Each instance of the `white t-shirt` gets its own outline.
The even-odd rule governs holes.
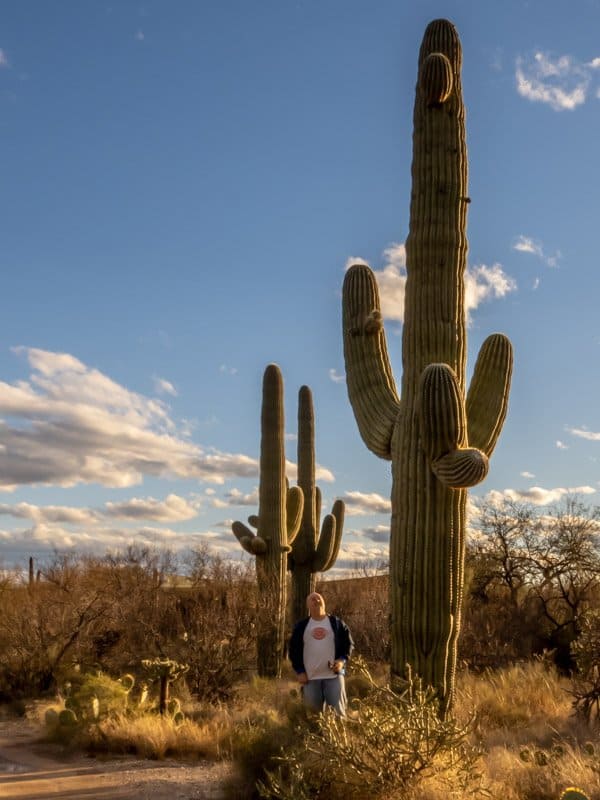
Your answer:
[[[323,620],[316,620],[311,617],[305,629],[303,639],[304,648],[303,657],[306,673],[309,680],[333,678],[335,675],[332,669],[328,666],[328,662],[333,662],[335,657],[335,648],[334,635],[329,617],[325,616]]]

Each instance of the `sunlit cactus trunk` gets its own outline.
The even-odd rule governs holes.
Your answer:
[[[298,473],[298,485],[302,491],[304,499],[304,508],[299,532],[293,543],[291,552],[288,559],[288,566],[292,574],[292,621],[296,622],[307,615],[306,598],[315,589],[317,573],[329,570],[334,564],[338,554],[341,541],[345,508],[343,501],[338,500],[333,504],[332,512],[324,517],[320,534],[319,529],[321,509],[321,493],[316,484],[315,433],[315,424],[312,394],[309,386],[302,386],[299,391],[298,410],[298,446],[297,451]]]
[[[299,528],[303,509],[303,497],[300,487],[288,488],[285,473],[285,442],[283,380],[279,368],[272,363],[265,370],[263,381],[263,398],[262,403],[259,502],[258,516],[249,517],[249,523],[257,529],[256,535],[242,522],[233,522],[232,529],[244,549],[256,557],[256,571],[258,590],[257,629],[257,673],[263,677],[280,677],[285,641],[286,579],[287,557]]]
[[[466,336],[464,298],[464,275],[466,264],[467,152],[460,76],[462,55],[457,32],[447,20],[437,20],[429,24],[421,46],[414,114],[412,182],[409,235],[406,242],[407,274],[404,310],[402,400],[398,397],[388,357],[375,276],[367,266],[355,265],[347,273],[343,291],[344,341],[348,392],[362,437],[373,452],[392,461],[393,484],[390,553],[390,582],[392,658],[392,682],[401,683],[408,663],[424,682],[437,688],[443,714],[452,703],[457,643],[460,628],[464,574],[466,489],[485,479],[491,454],[506,416],[512,363],[511,343],[501,333],[490,336],[481,348],[467,398],[465,394]]]

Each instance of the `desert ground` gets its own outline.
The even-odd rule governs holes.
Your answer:
[[[222,787],[230,769],[227,764],[207,762],[143,761],[132,758],[102,759],[86,757],[79,754],[66,756],[49,746],[39,743],[40,730],[28,719],[0,720],[0,799],[43,800],[54,797],[75,800],[203,800],[221,800],[224,796]]]

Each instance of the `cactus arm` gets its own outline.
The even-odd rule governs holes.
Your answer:
[[[342,537],[344,516],[345,507],[343,501],[337,500],[334,504],[331,514],[326,515],[323,521],[322,528],[318,544],[312,564],[312,570],[315,572],[323,572],[328,570],[332,567],[336,560],[339,552]]]
[[[336,521],[332,514],[327,514],[323,520],[322,529],[316,550],[311,563],[311,572],[315,573],[325,571],[326,565],[332,560],[332,556],[335,540]]]
[[[366,265],[356,264],[346,272],[343,289],[343,315],[344,349],[348,394],[361,436],[369,449],[382,458],[391,459],[391,442],[393,431],[400,409],[400,405],[389,360],[381,316],[378,290],[374,274]]]
[[[493,334],[485,340],[480,350],[471,381],[466,403],[469,438],[471,444],[484,452],[489,457],[493,451],[502,428],[507,413],[513,361],[512,345],[504,334]]]
[[[267,545],[263,538],[255,534],[242,522],[236,521],[232,523],[232,531],[245,551],[253,555],[258,555],[266,553],[267,549]]]
[[[302,519],[304,504],[304,495],[302,490],[299,486],[295,486],[288,489],[286,501],[287,505],[286,515],[287,533],[287,540],[289,546],[293,543],[300,529]]]
[[[466,488],[476,485],[486,477],[489,466],[487,456],[477,448],[467,447],[467,432],[466,413],[458,380],[453,370],[445,364],[431,364],[422,373],[420,391],[420,428],[424,448],[429,458],[432,471],[440,481],[450,488]]]
[[[321,516],[322,500],[322,496],[320,488],[317,486],[315,486],[315,519],[317,523]]]

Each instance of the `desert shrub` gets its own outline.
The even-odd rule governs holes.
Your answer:
[[[120,714],[104,719],[88,731],[84,744],[88,751],[118,754],[132,754],[141,758],[160,759],[171,756],[175,757],[196,758],[207,757],[213,753],[212,730],[208,727],[199,725],[188,719],[179,719],[175,716],[142,713],[136,715]]]
[[[588,611],[580,620],[581,631],[579,637],[571,645],[571,650],[577,666],[577,672],[574,676],[572,690],[574,710],[588,723],[600,724],[600,611]]]
[[[47,740],[67,744],[83,743],[91,727],[96,725],[103,719],[124,712],[128,704],[130,691],[134,683],[133,677],[128,675],[122,680],[116,680],[101,673],[95,674],[73,674],[72,680],[66,681],[62,688],[63,702],[49,707],[45,713],[45,735]]]
[[[559,677],[555,668],[546,660],[541,659],[514,665],[500,670],[486,670],[483,674],[463,673],[459,678],[457,696],[459,709],[469,709],[473,715],[476,730],[488,734],[493,731],[495,741],[504,740],[517,743],[531,736],[532,727],[545,730],[544,739],[551,739],[555,730],[560,726],[560,721],[569,715],[569,699],[565,689],[568,683]]]
[[[341,580],[327,580],[318,584],[318,589],[326,599],[327,611],[340,617],[349,625],[355,644],[357,653],[371,662],[389,662],[391,647],[389,617],[388,576],[387,569],[372,569],[365,566],[361,569],[356,569],[352,578]]]
[[[276,770],[267,769],[265,777],[258,783],[259,796],[268,799],[328,798],[332,800],[364,798],[366,786],[370,798],[406,798],[428,774],[435,773],[438,779],[445,776],[447,797],[462,797],[469,793],[476,794],[479,790],[479,774],[476,766],[481,753],[469,743],[470,724],[460,724],[452,718],[441,719],[434,690],[423,688],[418,680],[408,679],[405,690],[399,693],[373,680],[365,666],[362,671],[370,684],[370,691],[362,700],[354,699],[352,716],[346,719],[329,712],[312,717],[296,727],[296,745],[279,755]]]
[[[82,723],[88,723],[124,711],[128,704],[130,692],[134,684],[133,676],[127,675],[120,679],[116,679],[100,672],[93,674],[75,675],[62,687],[65,695],[65,707],[72,710]]]

